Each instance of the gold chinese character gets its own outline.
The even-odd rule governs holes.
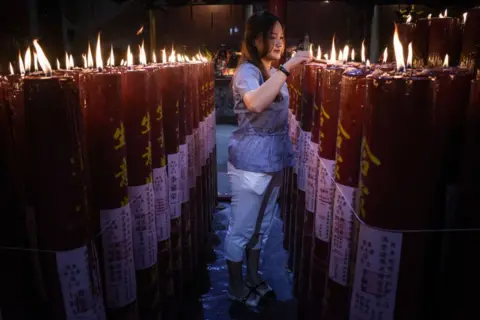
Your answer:
[[[145,165],[148,166],[152,164],[152,155],[150,142],[147,147],[145,149],[145,153],[142,154],[142,158],[145,159]]]
[[[123,200],[121,201],[121,205],[122,207],[128,205],[129,201],[128,196],[125,196]]]
[[[337,138],[337,149],[341,149],[342,144],[343,140],[342,136],[338,135]]]
[[[163,119],[163,113],[162,104],[161,104],[157,106],[156,111],[157,116],[156,120],[159,121]]]
[[[166,158],[167,157],[163,156],[161,158],[161,167],[167,166],[166,165]]]
[[[126,157],[123,157],[122,162],[120,166],[120,170],[119,172],[115,174],[115,178],[120,178],[120,187],[126,187],[128,186],[127,171],[127,164]]]
[[[144,129],[143,129],[141,133],[144,134],[148,133],[150,130],[150,115],[148,111],[147,113],[142,119],[142,120],[141,124]]]
[[[362,175],[366,177],[368,174],[369,166],[369,162],[366,160],[362,160],[361,167],[361,169]]]
[[[153,176],[151,172],[148,177],[146,179],[146,184],[151,183],[152,183],[153,179]]]
[[[116,142],[117,140],[117,143],[114,148],[117,150],[122,147],[125,146],[125,132],[123,122],[121,122],[120,125],[120,127],[116,129],[114,134],[113,137]]]

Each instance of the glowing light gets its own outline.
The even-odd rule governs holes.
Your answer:
[[[70,69],[70,64],[68,52],[66,52],[65,55],[65,69],[68,70]]]
[[[103,68],[103,62],[101,48],[100,33],[98,33],[97,39],[96,50],[95,59],[96,65],[96,67],[100,72]]]
[[[155,52],[152,52],[152,60],[155,65],[157,62],[157,60]]]
[[[395,28],[393,40],[394,50],[396,62],[396,65],[397,71],[403,71],[405,68],[405,63],[404,58],[403,47],[399,38],[398,33],[397,25],[395,23]]]
[[[71,53],[70,56],[70,60],[69,58],[70,62],[70,68],[73,69],[75,67],[73,57]]]
[[[57,70],[60,70],[61,68],[59,59],[57,58],[56,60]]]
[[[365,40],[362,41],[361,56],[361,62],[364,63],[365,63],[366,59],[365,52],[366,51],[365,46]]]
[[[341,49],[338,54],[338,61],[343,61],[343,52]]]
[[[313,56],[313,44],[310,44],[309,49],[309,53],[312,58]]]
[[[443,63],[443,67],[449,67],[449,55],[447,54],[446,53],[445,58]]]
[[[89,68],[93,68],[94,66],[93,56],[92,53],[90,43],[88,45],[87,62],[87,67]]]
[[[174,51],[173,47],[170,55],[168,59],[168,62],[170,63],[174,63],[176,62],[176,58],[175,49]]]
[[[466,13],[463,13],[462,18],[463,16],[463,24],[465,24],[467,19],[468,12],[464,12]]]
[[[82,54],[83,64],[84,62],[84,68],[86,69],[88,68],[88,64],[86,55],[84,54]]]
[[[145,26],[141,26],[139,30],[137,31],[136,35],[139,35],[143,33],[144,27]]]
[[[406,21],[406,23],[410,23],[412,19],[412,16],[410,15],[408,15]]]
[[[128,45],[127,50],[127,57],[126,61],[127,67],[129,67],[133,66],[133,56],[131,52],[130,45]]]
[[[370,61],[368,58],[366,61],[366,67],[369,68],[371,66]]]
[[[42,49],[37,40],[34,40],[33,42],[37,56],[38,63],[39,63],[42,70],[46,75],[51,75],[52,69],[50,64]]]
[[[32,57],[31,56],[31,52],[30,47],[28,47],[25,54],[25,70],[26,72],[30,72],[31,70],[31,61]]]
[[[115,66],[115,60],[113,48],[113,45],[111,45],[111,49],[109,59],[109,64],[107,65],[111,66]]]
[[[352,48],[351,55],[351,60],[354,61],[355,61],[355,49]]]
[[[10,75],[14,75],[14,69],[12,64],[10,61],[9,65]]]
[[[343,58],[344,59],[340,60],[346,62],[348,60],[349,52],[349,46],[347,45],[346,44],[343,50]]]
[[[33,58],[34,62],[34,71],[38,71],[38,59],[37,54],[35,51],[33,55],[34,59]]]
[[[388,48],[386,47],[383,53],[383,58],[382,62],[385,63],[387,62],[388,58]]]
[[[332,44],[330,56],[329,55],[330,59],[328,62],[329,63],[333,64],[337,61],[334,60],[337,58],[335,47],[335,35],[334,35],[332,40]]]
[[[326,53],[324,54],[324,58],[327,62],[329,60],[329,56],[328,53]]]
[[[408,45],[407,63],[407,68],[411,68],[412,67],[413,57],[412,43],[411,41]]]
[[[161,50],[162,52],[162,63],[165,64],[169,61],[167,61],[166,49],[165,48]]]
[[[139,58],[140,64],[145,65],[147,64],[146,54],[145,52],[144,45],[144,41],[142,41],[142,45],[140,46],[139,47]]]
[[[427,17],[428,20],[430,20],[432,16],[431,12]]]
[[[321,58],[322,54],[320,45],[318,45],[317,49],[317,53],[316,58],[317,60],[321,60]]]
[[[25,73],[25,69],[21,53],[19,52],[18,58],[19,62],[19,70],[21,75],[24,75]]]

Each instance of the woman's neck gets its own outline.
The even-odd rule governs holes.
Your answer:
[[[269,71],[271,69],[272,63],[270,60],[262,59],[261,60],[265,68],[265,70]]]

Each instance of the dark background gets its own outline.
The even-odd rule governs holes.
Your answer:
[[[22,0],[8,1],[4,0],[0,12],[0,72],[5,72],[9,61],[16,62],[19,50],[24,51],[34,38],[38,38],[52,63],[57,56],[63,62],[65,49],[74,54],[76,65],[81,64],[80,55],[86,51],[88,41],[94,44],[97,33],[101,30],[106,52],[111,43],[114,47],[118,61],[123,57],[128,43],[134,48],[145,39],[148,48],[150,42],[149,23],[150,19],[149,10],[152,10],[156,23],[156,50],[173,45],[179,50],[185,49],[190,53],[196,52],[201,45],[206,45],[213,52],[223,43],[233,47],[239,47],[245,20],[245,8],[249,1],[171,0],[167,1],[129,0]],[[400,20],[396,10],[410,6],[413,1],[378,1],[363,0],[355,1],[289,1],[287,5],[287,40],[289,45],[296,44],[307,32],[315,45],[320,44],[325,52],[329,50],[332,36],[335,32],[338,46],[348,43],[358,49],[363,38],[370,44],[371,24],[375,4],[388,5],[381,7],[382,16],[378,30],[378,39],[371,47],[383,48],[390,43],[393,30],[392,20]],[[467,8],[478,5],[480,1],[451,1],[423,1],[416,4],[422,4],[426,15],[431,12],[435,17],[447,7],[450,16],[460,16]],[[267,2],[253,2],[253,12],[267,8]],[[375,60],[380,49],[376,49],[370,52],[371,59]],[[142,25],[145,29],[141,35],[135,35]]]

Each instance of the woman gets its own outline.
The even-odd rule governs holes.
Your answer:
[[[229,298],[244,303],[249,306],[257,306],[260,298],[272,292],[271,287],[258,276],[259,259],[262,237],[269,228],[273,217],[274,209],[282,181],[282,173],[284,168],[292,165],[293,155],[288,133],[288,109],[289,99],[286,81],[290,70],[296,66],[311,60],[308,52],[299,52],[291,59],[277,70],[272,67],[272,62],[278,61],[282,56],[285,45],[283,28],[278,18],[270,13],[264,12],[252,15],[247,21],[241,59],[233,79],[233,92],[239,128],[235,131],[229,142],[229,153],[228,174],[232,190],[231,219],[225,242],[225,254],[229,271]],[[244,282],[242,271],[242,263],[244,250],[247,258],[247,274]]]

